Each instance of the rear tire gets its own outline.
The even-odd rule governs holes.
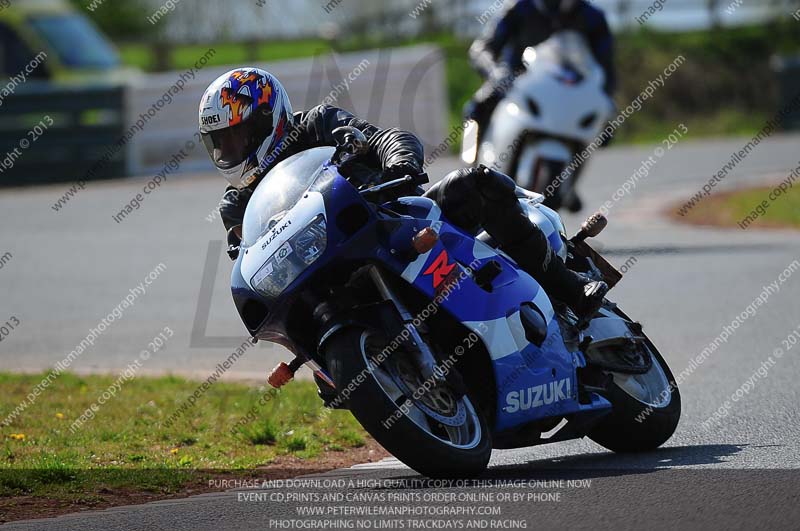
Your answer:
[[[677,427],[681,412],[681,397],[673,375],[663,358],[649,340],[648,345],[653,361],[653,371],[659,367],[668,383],[669,402],[664,403],[654,402],[649,404],[637,399],[620,385],[620,375],[614,374],[615,379],[605,396],[612,404],[612,412],[601,421],[589,434],[590,439],[610,450],[621,453],[641,452],[656,449],[672,437]],[[663,401],[667,400],[665,388],[659,395],[664,394]]]
[[[378,368],[369,356],[367,342],[371,333],[379,333],[350,327],[328,340],[323,349],[331,375],[340,393],[347,389],[351,389],[347,402],[350,410],[363,427],[387,450],[404,463],[421,474],[434,478],[461,478],[478,476],[485,470],[491,455],[492,443],[487,423],[477,407],[473,407],[469,397],[463,397],[468,420],[472,419],[474,428],[466,443],[458,447],[444,442],[424,429],[407,414],[401,411],[386,389],[386,373],[382,367],[394,357],[405,353],[399,350],[389,355],[389,359]],[[378,379],[383,378],[383,385]]]

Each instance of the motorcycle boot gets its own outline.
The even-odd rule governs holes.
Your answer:
[[[503,246],[503,250],[516,261],[521,268],[533,276],[541,285],[549,296],[568,305],[580,319],[590,318],[599,310],[609,289],[607,284],[602,281],[591,281],[582,275],[567,268],[564,263],[553,251],[544,235],[540,230],[536,230],[527,237],[512,244]]]
[[[516,186],[511,178],[499,172],[481,166],[476,169],[478,187],[487,204],[486,212],[483,221],[484,229],[499,243],[501,248],[542,285],[548,295],[568,305],[581,318],[588,318],[598,311],[609,288],[604,281],[592,281],[580,274],[569,269],[563,261],[556,255],[542,230],[530,220],[516,197]]]

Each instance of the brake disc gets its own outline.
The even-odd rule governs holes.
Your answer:
[[[390,366],[390,372],[406,398],[411,401],[428,416],[442,424],[455,427],[463,424],[466,420],[466,409],[462,401],[457,399],[446,383],[437,382],[426,388],[418,370],[404,357],[398,356]]]

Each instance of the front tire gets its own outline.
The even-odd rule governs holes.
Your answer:
[[[350,327],[329,339],[323,349],[327,364],[341,397],[346,388],[351,391],[347,400],[349,409],[364,428],[387,450],[404,463],[421,474],[434,478],[475,477],[485,470],[491,454],[492,444],[488,426],[482,414],[467,396],[459,398],[465,416],[464,426],[447,426],[438,423],[415,404],[392,376],[393,371],[385,367],[406,354],[401,350],[394,351],[381,365],[374,362],[375,350],[379,353],[388,345],[379,332]]]

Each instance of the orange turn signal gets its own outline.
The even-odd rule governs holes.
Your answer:
[[[430,227],[426,227],[420,231],[413,237],[412,242],[413,247],[417,253],[422,254],[428,252],[435,246],[438,241],[439,237],[438,233]]]
[[[281,363],[273,369],[268,378],[268,383],[273,387],[277,389],[288,383],[289,381],[293,379],[294,374],[290,367],[284,362]]]

